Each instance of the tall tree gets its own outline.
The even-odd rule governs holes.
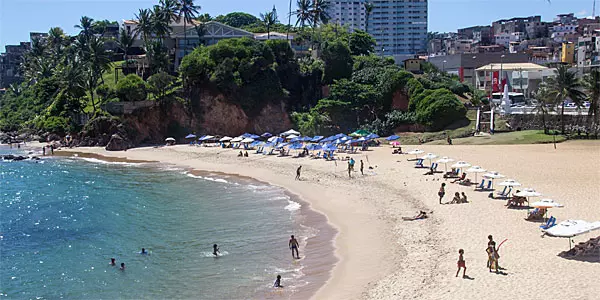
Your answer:
[[[271,26],[272,26],[277,23],[277,18],[275,13],[273,12],[275,11],[269,11],[271,12],[261,13],[260,16],[261,20],[267,29],[268,41],[270,38],[270,32]]]
[[[128,63],[127,56],[134,42],[134,37],[130,31],[123,28],[120,31],[118,41],[117,39],[117,43],[118,47],[124,52],[123,60],[124,59],[126,66],[127,69],[128,67]]]
[[[313,29],[313,33],[316,28],[320,24],[327,24],[330,18],[330,17],[327,11],[329,7],[329,3],[328,0],[313,0],[312,7],[310,11],[312,15]],[[321,43],[320,34],[319,36],[319,43]]]
[[[160,6],[163,12],[163,15],[169,20],[166,22],[170,24],[171,21],[179,21],[180,6],[179,2],[176,0],[160,0]]]
[[[312,17],[311,9],[312,5],[311,0],[297,0],[297,8],[295,12],[293,12],[297,19],[295,26],[296,26],[296,28],[299,24],[302,30],[307,24],[310,25],[312,24]]]
[[[368,32],[369,18],[374,6],[373,5],[371,2],[366,2],[364,3],[365,13],[365,31]]]
[[[600,124],[600,87],[600,69],[595,68],[589,74],[584,77],[584,86],[587,93],[587,100],[591,103],[588,111],[588,121],[590,121],[594,124]]]
[[[194,24],[194,20],[195,18],[201,8],[201,7],[194,4],[193,0],[179,0],[179,14],[178,18],[183,19],[184,27],[184,56],[187,50],[187,23]]]
[[[145,44],[147,43],[152,34],[153,30],[152,13],[149,9],[140,9],[138,14],[135,16],[137,20],[137,26],[135,29],[135,33],[140,35]]]
[[[170,23],[171,19],[171,16],[168,11],[163,9],[161,6],[155,5],[151,14],[152,31],[160,41],[162,43],[165,37],[169,36],[171,31]]]
[[[575,103],[579,107],[580,107],[585,96],[583,92],[582,93],[583,87],[580,81],[576,76],[575,72],[570,71],[568,66],[564,65],[559,65],[555,71],[555,77],[551,77],[546,81],[549,89],[550,94],[561,107],[561,131],[564,135],[565,131],[564,114],[565,100],[569,99]]]
[[[549,130],[546,124],[546,118],[549,111],[556,105],[555,100],[548,87],[544,85],[545,86],[541,86],[535,94],[535,98],[537,101],[536,105],[532,111],[541,116],[542,123],[543,129],[545,134],[548,134]]]
[[[80,24],[73,26],[76,28],[81,30],[79,35],[83,35],[87,40],[93,33],[94,21],[95,20],[91,18],[86,16],[82,16],[80,19]]]
[[[86,71],[86,76],[85,85],[90,94],[92,104],[92,108],[95,113],[96,110],[96,105],[94,95],[96,89],[102,79],[103,72],[109,69],[111,64],[109,53],[104,48],[104,41],[99,37],[91,36],[88,44],[84,51],[87,52]]]

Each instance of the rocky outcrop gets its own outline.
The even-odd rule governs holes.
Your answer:
[[[37,160],[41,159],[33,155],[32,157],[26,156],[14,155],[10,154],[8,155],[4,155],[0,156],[0,157],[2,160],[11,161],[20,161],[28,159]]]
[[[131,143],[127,140],[126,140],[118,134],[113,134],[105,148],[106,150],[111,151],[121,151],[126,150],[132,147]]]

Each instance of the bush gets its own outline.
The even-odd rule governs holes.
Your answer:
[[[107,100],[113,98],[117,95],[114,89],[106,84],[102,84],[96,88],[96,94],[100,97],[101,103],[104,103],[109,101]]]
[[[157,98],[164,98],[168,89],[174,82],[176,78],[164,72],[160,72],[153,75],[148,78],[148,85],[151,91],[155,96]]]
[[[135,74],[130,74],[119,80],[116,89],[117,95],[121,101],[140,101],[145,100],[147,96],[147,92],[146,85],[142,78]]]
[[[456,97],[452,92],[446,89],[437,89],[418,103],[417,108],[417,119],[419,123],[429,126],[433,130],[440,130],[458,120],[465,118],[466,114],[466,109],[464,106]]]
[[[64,117],[50,116],[39,120],[37,125],[38,129],[39,129],[45,132],[58,134],[63,135],[74,130],[70,123],[70,119]]]
[[[325,43],[324,49],[322,54],[322,58],[325,64],[324,79],[322,80],[326,83],[331,83],[335,80],[346,78],[350,78],[352,75],[352,71],[353,63],[351,54],[347,44],[339,40],[334,41],[329,43]]]

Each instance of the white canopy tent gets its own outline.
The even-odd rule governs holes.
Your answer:
[[[289,130],[284,132],[279,135],[285,136],[294,135],[299,136],[300,134],[301,133],[295,130],[291,129]]]
[[[219,141],[223,142],[228,141],[230,141],[234,138],[227,136],[224,137],[219,140]]]

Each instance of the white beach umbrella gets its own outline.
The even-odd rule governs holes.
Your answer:
[[[250,138],[243,138],[245,139],[241,140],[241,143],[250,143],[254,142],[254,139]]]
[[[542,194],[538,192],[531,188],[527,188],[517,193],[515,193],[515,196],[524,197],[540,197]]]
[[[452,159],[446,156],[443,157],[436,162],[439,163],[443,163],[445,166],[445,172],[447,172],[447,163],[452,162],[455,160],[453,159]]]
[[[521,186],[521,184],[517,181],[513,179],[507,179],[497,185],[501,186],[505,186],[512,187]]]
[[[239,142],[243,140],[245,138],[241,136],[237,136],[239,137],[236,137],[230,140],[232,142]]]
[[[505,178],[506,176],[494,171],[489,171],[491,172],[486,173],[481,177],[483,177],[492,181],[492,186],[495,179]],[[493,186],[492,187],[493,189]]]
[[[458,168],[461,169],[466,168],[471,166],[472,165],[464,161],[459,161],[457,162],[450,167],[454,168]]]
[[[286,139],[291,139],[296,138],[299,136],[295,134],[290,134],[288,135],[287,135]]]
[[[432,162],[432,159],[434,159],[438,157],[438,156],[432,153],[427,153],[427,154],[421,157],[421,159],[426,160],[426,159],[429,160],[431,166]]]
[[[165,139],[165,141],[170,142],[175,142],[176,141],[175,138],[171,137],[169,137]]]
[[[407,154],[414,155],[415,155],[415,159],[417,159],[417,155],[424,153],[424,151],[419,149],[414,149],[414,150],[407,152]]]
[[[589,222],[581,220],[566,220],[555,225],[547,229],[543,230],[547,235],[555,237],[559,237],[568,238],[569,242],[569,248],[571,248],[571,237],[577,236],[583,234],[596,230],[600,229],[600,221],[594,222]]]
[[[479,166],[472,166],[472,167],[466,170],[465,172],[470,173],[475,173],[475,182],[477,182],[477,177],[478,173],[485,173],[487,170],[484,169]]]
[[[280,134],[283,136],[296,135],[296,137],[300,135],[300,132],[296,131],[292,129],[289,130],[282,133]]]
[[[224,137],[219,140],[219,141],[223,142],[228,141],[230,141],[234,138],[227,136]]]
[[[551,199],[542,199],[539,201],[535,202],[530,205],[531,207],[542,208],[561,208],[565,206],[559,203],[558,203]]]

